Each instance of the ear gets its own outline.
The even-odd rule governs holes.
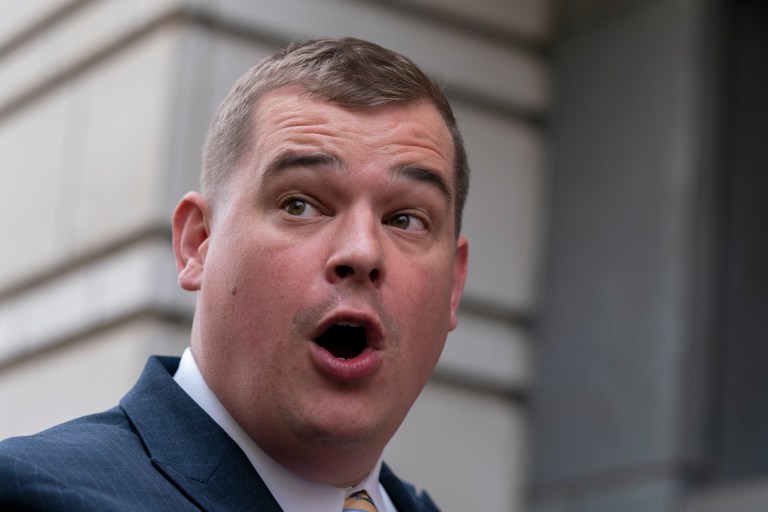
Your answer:
[[[467,274],[468,254],[468,241],[462,234],[457,241],[453,267],[453,279],[451,291],[451,307],[450,330],[454,330],[458,323],[458,310],[466,279]]]
[[[208,204],[204,197],[195,192],[188,192],[176,207],[173,217],[173,241],[179,284],[186,291],[196,291],[201,288],[203,269],[208,248],[209,232],[209,221],[210,217]]]

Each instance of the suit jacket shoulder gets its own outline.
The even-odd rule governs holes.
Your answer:
[[[136,385],[121,401],[120,406],[105,412],[77,419],[32,436],[9,439],[0,443],[0,509],[57,511],[94,510],[156,511],[217,510],[281,511],[276,502],[239,447],[176,385],[171,376],[178,364],[176,358],[151,358]]]
[[[95,510],[99,508],[119,510],[117,502],[130,503],[153,501],[163,506],[174,489],[167,481],[155,477],[157,472],[149,462],[140,441],[122,410],[115,408],[107,412],[82,418],[53,428],[33,436],[14,438],[0,444],[0,508],[16,510]]]

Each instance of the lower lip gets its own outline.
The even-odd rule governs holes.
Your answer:
[[[355,357],[350,359],[345,359],[336,357],[326,349],[315,343],[310,343],[310,354],[315,364],[324,373],[339,380],[358,380],[366,378],[370,376],[377,370],[381,363],[381,356],[380,352],[369,347],[365,348],[362,353]]]

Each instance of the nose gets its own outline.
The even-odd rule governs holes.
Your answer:
[[[329,282],[353,281],[363,283],[371,283],[376,286],[382,282],[385,276],[382,240],[382,224],[373,215],[362,213],[350,213],[346,217],[338,219],[337,229],[332,232],[331,249],[326,265],[326,277]]]

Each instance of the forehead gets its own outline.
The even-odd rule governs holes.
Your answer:
[[[407,104],[392,104],[370,109],[352,110],[309,94],[303,88],[291,86],[272,91],[259,99],[252,111],[254,153],[262,160],[287,149],[314,149],[334,153],[341,159],[345,158],[345,151],[351,148],[368,152],[372,155],[392,156],[402,159],[416,159],[444,173],[447,180],[452,181],[454,156],[453,140],[445,122],[437,109],[426,101]]]

